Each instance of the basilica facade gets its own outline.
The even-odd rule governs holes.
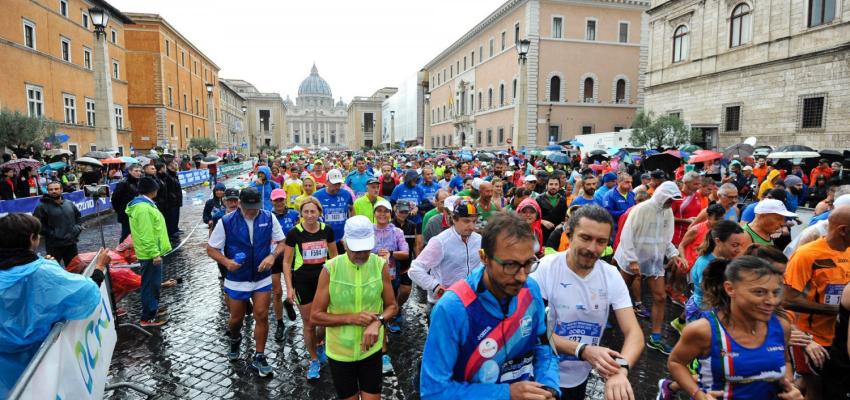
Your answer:
[[[316,150],[324,148],[331,150],[343,150],[347,148],[346,131],[348,118],[347,105],[341,98],[335,103],[330,86],[319,74],[317,68],[314,63],[310,75],[301,82],[295,104],[287,97],[285,101],[286,109],[286,122],[287,142],[304,148]]]

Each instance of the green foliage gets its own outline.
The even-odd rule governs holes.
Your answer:
[[[688,128],[682,120],[675,116],[667,115],[655,118],[654,113],[650,112],[640,111],[635,117],[632,126],[631,144],[634,146],[653,148],[676,147],[695,141],[698,137],[697,132]]]
[[[207,137],[195,137],[191,139],[190,138],[189,147],[196,150],[206,156],[208,152],[217,149],[217,145],[216,141],[211,138]]]
[[[22,149],[31,148],[36,151],[41,151],[44,142],[49,142],[56,143],[54,136],[56,132],[57,126],[56,122],[43,117],[30,117],[19,111],[13,111],[6,109],[0,110],[0,148],[7,147],[14,149]]]

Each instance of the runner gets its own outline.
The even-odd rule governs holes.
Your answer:
[[[392,217],[392,207],[388,200],[381,200],[374,205],[375,221],[374,231],[375,239],[375,245],[371,251],[386,261],[395,297],[399,296],[399,262],[410,259],[410,250],[403,231],[391,223]],[[382,348],[382,369],[384,376],[394,373],[390,357],[387,353],[386,341]],[[395,324],[394,328],[390,328],[390,319],[384,326],[392,332],[399,332],[400,328]],[[399,203],[396,210],[398,214],[403,203]]]
[[[283,309],[285,305],[288,314],[294,317],[294,312],[293,303],[283,301],[283,291],[281,281],[281,274],[283,270],[283,263],[284,253],[281,251],[275,259],[272,269],[272,301],[277,324],[274,336],[274,341],[282,341],[285,329],[283,318]],[[299,221],[299,215],[298,211],[292,209],[288,209],[287,204],[288,203],[287,194],[283,189],[276,189],[272,191],[271,198],[273,205],[272,213],[278,221],[284,233],[288,233]]]
[[[410,295],[412,287],[412,281],[409,276],[409,271],[411,264],[411,260],[419,254],[424,246],[422,236],[418,226],[408,220],[409,212],[409,206],[402,202],[396,204],[394,216],[392,220],[392,224],[401,230],[403,234],[409,250],[409,257],[406,259],[400,259],[396,262],[397,272],[397,288],[396,299],[399,310],[397,317],[387,322],[387,327],[391,332],[395,333],[400,331],[399,323],[403,320],[402,308],[408,299]]]
[[[418,175],[414,169],[408,169],[404,175],[404,183],[395,187],[390,198],[391,203],[395,204],[401,201],[408,202],[411,206],[411,211],[410,220],[421,227],[422,215],[418,213],[418,207],[424,202],[425,198],[424,190],[417,184]]]
[[[327,183],[326,187],[318,191],[313,196],[322,204],[323,221],[333,229],[335,238],[337,238],[337,250],[340,254],[344,252],[344,248],[341,239],[343,235],[346,221],[353,212],[353,200],[349,193],[340,190],[343,182],[342,174],[339,170],[333,169],[327,173]]]
[[[796,217],[795,213],[787,211],[783,202],[773,199],[764,199],[759,202],[754,209],[755,214],[755,218],[752,222],[743,224],[744,230],[751,236],[753,243],[764,245],[773,245],[773,238],[778,237],[781,229],[785,224],[785,217]]]
[[[366,193],[355,200],[353,204],[354,215],[362,215],[368,217],[374,224],[374,208],[377,202],[384,199],[378,195],[379,191],[380,183],[377,178],[372,177],[367,181],[366,188]]]
[[[292,165],[288,175],[283,182],[282,186],[285,191],[287,198],[287,207],[292,208],[297,208],[296,201],[298,197],[304,194],[304,183],[299,177],[300,175],[298,166]]]

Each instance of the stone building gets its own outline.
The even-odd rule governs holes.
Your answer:
[[[301,82],[298,91],[298,95],[294,104],[288,97],[285,101],[286,107],[286,133],[288,142],[306,148],[316,149],[327,148],[331,150],[343,150],[347,148],[348,141],[346,134],[348,122],[348,107],[342,99],[335,103],[330,86],[319,74],[314,63],[310,75]]]
[[[710,148],[723,147],[740,142],[751,135],[767,145],[802,144],[819,149],[850,149],[850,55],[850,0],[653,0],[649,11],[649,52],[645,108],[658,114],[676,114],[693,127],[700,130],[703,144]]]
[[[286,123],[286,117],[287,107],[279,93],[267,93],[261,92],[253,85],[247,81],[236,79],[221,79],[225,84],[245,100],[246,112],[244,116],[243,135],[245,139],[247,144],[243,149],[250,154],[257,154],[262,148],[281,149],[288,147],[289,143],[284,135]]]
[[[215,122],[219,113],[219,91],[215,86],[220,68],[161,16],[156,14],[127,13],[137,23],[126,29],[127,74],[129,83],[129,117],[134,123],[133,144],[137,150],[146,150],[159,146],[165,148],[186,151],[191,139],[197,137],[209,137],[216,139]],[[213,95],[208,94],[207,84],[213,85]]]
[[[219,144],[220,148],[235,151],[247,151],[249,141],[245,127],[246,126],[245,119],[247,112],[247,103],[244,97],[234,89],[229,86],[225,80],[219,78],[220,99],[221,109],[220,113],[219,136]]]
[[[97,148],[97,135],[95,125],[100,129],[112,113],[115,122],[109,126],[117,129],[117,143],[109,146],[123,155],[130,153],[132,125],[128,119],[128,91],[125,29],[133,23],[132,19],[105,1],[98,0],[9,0],[3,2],[0,17],[0,88],[0,108],[18,111],[31,116],[42,116],[58,122],[58,131],[68,134],[70,140],[60,146],[79,156]],[[95,91],[95,63],[94,27],[88,12],[91,7],[103,8],[111,15],[105,29],[113,98],[111,110],[103,105],[104,101],[97,98]]]
[[[349,105],[347,110],[348,118],[346,138],[347,138],[347,149],[356,150],[364,148],[376,148],[381,142],[381,135],[376,133],[382,132],[382,102],[397,92],[397,88],[389,87],[385,87],[377,91],[370,96],[357,96],[353,98]]]
[[[491,149],[509,147],[544,147],[548,142],[565,140],[581,134],[616,131],[630,126],[636,111],[642,104],[641,64],[645,56],[642,36],[648,0],[509,0],[426,64],[428,99],[424,112],[426,122],[425,147],[473,147]],[[525,65],[518,62],[517,44],[523,39],[531,41]],[[434,21],[436,30],[441,22]]]

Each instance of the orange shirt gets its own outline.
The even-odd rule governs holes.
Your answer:
[[[785,284],[803,294],[807,299],[816,303],[838,305],[844,287],[850,280],[850,251],[839,252],[829,247],[825,238],[821,238],[797,249],[788,263],[785,275]],[[796,324],[799,329],[813,335],[815,341],[824,346],[829,346],[833,341],[836,315],[822,315],[802,313],[796,313]]]
[[[768,168],[769,167],[765,166],[760,167],[756,166],[757,167],[753,167],[753,174],[757,179],[760,185],[765,178],[768,172]]]

